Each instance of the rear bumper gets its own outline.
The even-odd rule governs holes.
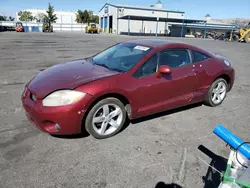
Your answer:
[[[44,132],[51,134],[59,135],[63,135],[76,134],[81,132],[82,126],[82,121],[85,114],[90,103],[92,102],[93,98],[91,95],[87,95],[82,99],[76,103],[70,105],[58,107],[44,107],[41,100],[34,101],[28,96],[22,97],[22,101],[25,112],[28,119],[34,126],[38,128]]]

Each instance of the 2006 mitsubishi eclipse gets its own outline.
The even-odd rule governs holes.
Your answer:
[[[96,138],[101,139],[107,138],[113,136],[119,132],[124,125],[126,118],[133,119],[171,109],[195,103],[203,102],[213,107],[220,105],[234,84],[235,72],[230,61],[223,57],[206,51],[198,47],[182,43],[164,40],[151,39],[127,41],[117,44],[91,57],[66,63],[60,63],[45,70],[36,75],[26,86],[22,95],[22,102],[28,118],[35,126],[52,135],[59,135],[76,134],[82,131],[86,131]]]

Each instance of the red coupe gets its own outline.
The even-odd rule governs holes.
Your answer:
[[[43,131],[53,135],[75,134],[85,130],[94,137],[100,139],[110,137],[118,133],[124,125],[126,118],[133,119],[163,111],[203,101],[207,104],[214,107],[220,105],[226,97],[227,92],[229,92],[234,84],[235,72],[230,61],[223,57],[206,51],[200,48],[186,44],[166,40],[149,39],[145,40],[135,40],[119,43],[91,57],[70,62],[55,65],[41,72],[32,79],[26,86],[22,96],[22,102],[28,118],[34,125]]]

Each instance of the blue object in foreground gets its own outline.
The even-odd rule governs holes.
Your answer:
[[[232,133],[222,125],[218,125],[214,130],[213,132],[219,137],[232,147],[232,148],[236,150],[242,143],[243,144],[241,147],[237,150],[242,154],[249,160],[250,160],[250,145],[248,144],[244,144],[243,145],[244,141],[243,141],[238,137]]]

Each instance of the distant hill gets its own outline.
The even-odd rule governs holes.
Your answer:
[[[236,24],[240,26],[242,26],[248,24],[250,22],[250,18],[236,18],[234,19],[211,19],[211,21],[212,21],[228,24]]]

